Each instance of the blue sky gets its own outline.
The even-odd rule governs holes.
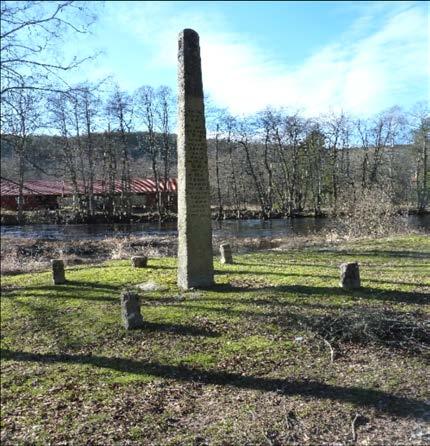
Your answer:
[[[63,48],[65,53],[88,52],[99,50],[103,52],[96,60],[84,66],[75,75],[76,81],[85,78],[95,81],[111,74],[120,87],[131,92],[142,85],[167,85],[176,91],[176,67],[177,35],[182,28],[193,28],[200,34],[204,85],[205,91],[216,105],[227,108],[234,114],[246,114],[255,112],[267,106],[284,106],[311,116],[334,110],[343,109],[356,115],[371,115],[394,105],[409,107],[418,101],[429,100],[430,81],[429,2],[158,2],[108,2],[104,4],[93,2],[99,15],[91,36],[72,37]]]

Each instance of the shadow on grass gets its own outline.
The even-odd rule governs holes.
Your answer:
[[[234,261],[233,265],[237,265],[250,267],[261,266],[271,266],[279,268],[302,267],[306,267],[330,269],[335,269],[339,268],[335,265],[331,265],[325,262],[303,263],[276,263],[269,260],[263,264],[260,262],[242,262]]]
[[[160,323],[150,322],[144,321],[144,326],[141,331],[156,332],[166,332],[184,336],[196,336],[213,337],[217,337],[221,336],[217,332],[195,326],[187,325],[164,323]]]
[[[309,304],[283,304],[282,302],[259,299],[255,301],[248,301],[248,305],[254,304],[259,307],[254,309],[239,309],[235,306],[242,303],[227,298],[223,306],[204,305],[204,299],[197,305],[193,304],[187,307],[177,304],[172,305],[188,313],[194,311],[204,314],[214,313],[228,318],[237,317],[246,319],[256,327],[264,327],[265,323],[275,324],[282,333],[290,337],[300,332],[305,331],[319,335],[321,339],[329,339],[336,345],[356,344],[365,347],[371,345],[377,345],[415,357],[426,354],[430,348],[430,332],[425,325],[425,313],[420,311],[413,313],[407,313],[379,308],[373,308],[365,306],[349,306]],[[309,308],[323,309],[323,312],[311,312]]]
[[[327,279],[333,281],[339,280],[340,274],[335,275],[331,275],[315,273],[316,274],[296,273],[290,272],[286,269],[287,272],[282,273],[273,270],[265,271],[257,270],[259,271],[233,270],[215,270],[215,275],[248,275],[253,276],[257,275],[270,276],[293,277],[299,277],[321,279]],[[413,282],[391,281],[369,278],[363,278],[362,281],[367,282],[390,285],[397,285],[416,286],[420,283]]]
[[[349,296],[369,300],[374,300],[400,302],[412,304],[416,304],[429,303],[430,297],[430,293],[421,293],[392,290],[383,290],[378,288],[366,287],[362,287],[361,289],[348,291],[337,287],[326,287],[304,286],[299,285],[295,286],[277,286],[275,291],[286,292],[290,292],[308,295],[343,296]]]
[[[421,304],[430,302],[430,293],[419,293],[407,291],[388,290],[384,290],[376,288],[367,287],[363,287],[357,290],[347,290],[337,287],[310,286],[302,285],[288,285],[268,286],[263,288],[253,287],[234,286],[230,284],[217,284],[209,290],[224,293],[239,293],[257,291],[263,292],[286,293],[290,293],[311,296],[325,296],[328,298],[335,296],[339,296],[352,297],[369,300],[401,302],[411,304]]]
[[[365,257],[369,256],[384,257],[407,258],[422,259],[426,259],[430,260],[430,252],[410,251],[382,250],[368,250],[356,251],[340,250],[338,251],[326,251],[331,253],[334,252],[340,255],[351,256],[361,256]]]
[[[59,363],[86,364],[102,368],[106,368],[127,373],[144,374],[178,381],[197,382],[207,385],[223,385],[243,389],[257,390],[267,392],[274,392],[288,396],[298,395],[303,397],[350,403],[360,407],[371,407],[380,412],[400,417],[412,417],[418,419],[424,419],[428,414],[428,407],[424,401],[412,398],[398,396],[379,390],[356,387],[343,387],[315,381],[294,381],[286,379],[249,376],[218,370],[208,371],[182,365],[177,366],[119,358],[113,358],[100,356],[41,354],[23,352],[1,349],[1,356],[3,360],[46,363]]]
[[[347,249],[336,247],[332,248],[326,247],[322,249],[310,249],[311,254],[320,256],[326,254],[332,256],[345,256],[352,257],[350,256],[371,257],[392,257],[396,258],[425,259],[430,259],[430,251],[417,251],[389,249],[359,249],[361,248],[353,249]],[[319,267],[324,265],[320,262],[318,262]],[[311,263],[306,265],[311,266]]]
[[[71,286],[67,284],[61,285],[44,285],[40,286],[16,288],[2,293],[2,298],[14,299],[23,297],[35,299],[38,298],[43,298],[48,300],[63,299],[67,300],[71,299],[76,300],[97,301],[104,302],[114,302],[119,300],[119,288],[107,288],[103,286],[99,286],[95,287],[91,286]],[[22,304],[23,300],[18,300],[17,303]],[[37,295],[31,295],[32,290]],[[92,293],[90,296],[86,295],[86,293]],[[40,293],[46,292],[45,296]],[[110,293],[110,295],[103,294],[105,293]],[[24,291],[26,294],[22,294]]]
[[[246,275],[253,276],[257,275],[270,276],[295,277],[303,277],[322,278],[326,278],[332,280],[339,279],[338,275],[311,274],[307,274],[287,272],[279,272],[275,270],[269,270],[265,271],[259,270],[248,271],[244,270],[215,270],[215,275]]]
[[[286,303],[282,305],[280,302],[270,303],[267,301],[248,301],[247,305],[254,304],[261,307],[263,311],[257,311],[238,309],[233,308],[236,305],[241,305],[241,301],[226,300],[218,303],[227,305],[221,306],[223,307],[210,305],[196,305],[194,304],[186,307],[180,304],[170,304],[169,307],[173,307],[187,311],[195,311],[203,313],[216,313],[228,317],[244,317],[254,319],[257,321],[267,321],[281,316],[290,318],[288,328],[300,328],[300,326],[296,324],[291,324],[292,321],[301,321],[303,318],[297,314],[285,309],[291,304]],[[325,306],[321,305],[315,305],[299,304],[303,307],[331,310],[336,309],[343,309],[344,307],[337,305],[329,305]],[[276,310],[272,310],[275,305],[281,306]],[[295,303],[295,309],[298,309],[299,305]],[[200,302],[204,303],[205,299]]]
[[[63,285],[67,286],[71,286],[79,288],[85,287],[86,288],[101,290],[107,290],[105,291],[113,290],[115,291],[120,289],[122,285],[115,285],[103,284],[86,281],[71,280],[67,280],[65,284]],[[55,289],[59,286],[54,286],[51,288]]]
[[[170,270],[175,270],[178,268],[176,267],[161,265],[152,265],[148,264],[145,268],[142,268],[142,270],[147,269],[152,269],[157,270],[161,269]]]
[[[101,290],[106,291],[116,291],[120,289],[124,285],[113,285],[82,281],[68,280],[63,284],[53,285],[46,285],[24,286],[15,288],[14,291],[18,290],[23,291],[62,291],[66,290],[75,291],[82,290],[80,291],[85,291],[85,289]]]
[[[92,269],[125,269],[130,268],[144,271],[149,269],[160,270],[172,270],[177,268],[172,266],[158,265],[149,264],[142,268],[136,268],[132,267],[131,263],[120,265],[111,265],[106,263],[110,262],[119,261],[124,261],[124,259],[118,260],[110,259],[104,264],[96,264],[86,265]],[[84,269],[81,265],[77,267],[66,268],[66,274],[67,270],[74,271],[81,271]],[[149,258],[149,263],[151,260]]]

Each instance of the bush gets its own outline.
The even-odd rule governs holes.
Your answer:
[[[406,232],[408,226],[406,216],[401,213],[398,208],[393,202],[388,192],[381,186],[377,187],[353,190],[344,191],[339,200],[339,216],[336,221],[336,229],[343,235],[350,237],[374,236],[377,237]]]

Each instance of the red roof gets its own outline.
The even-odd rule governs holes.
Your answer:
[[[24,182],[23,195],[47,195],[62,196],[73,195],[74,189],[70,182],[54,180],[30,180]],[[136,178],[131,179],[130,190],[133,193],[156,193],[156,182],[152,179],[145,179]],[[0,191],[2,196],[19,196],[19,187],[17,182],[1,178],[0,183]],[[165,185],[163,180],[159,182],[159,191],[177,192],[177,181],[173,178],[169,178]],[[94,194],[103,194],[109,191],[109,184],[101,180],[96,180],[93,185]],[[122,193],[122,181],[116,180],[114,189],[115,193]],[[80,181],[78,187],[82,193],[84,190],[84,185]]]

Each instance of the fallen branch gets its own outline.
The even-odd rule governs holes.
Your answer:
[[[351,423],[352,439],[355,443],[357,439],[357,434],[356,432],[355,425],[359,417],[359,414],[356,414],[354,418]]]
[[[330,362],[333,363],[334,361],[335,352],[333,348],[329,342],[324,338],[323,339],[324,343],[329,347],[330,351]]]

